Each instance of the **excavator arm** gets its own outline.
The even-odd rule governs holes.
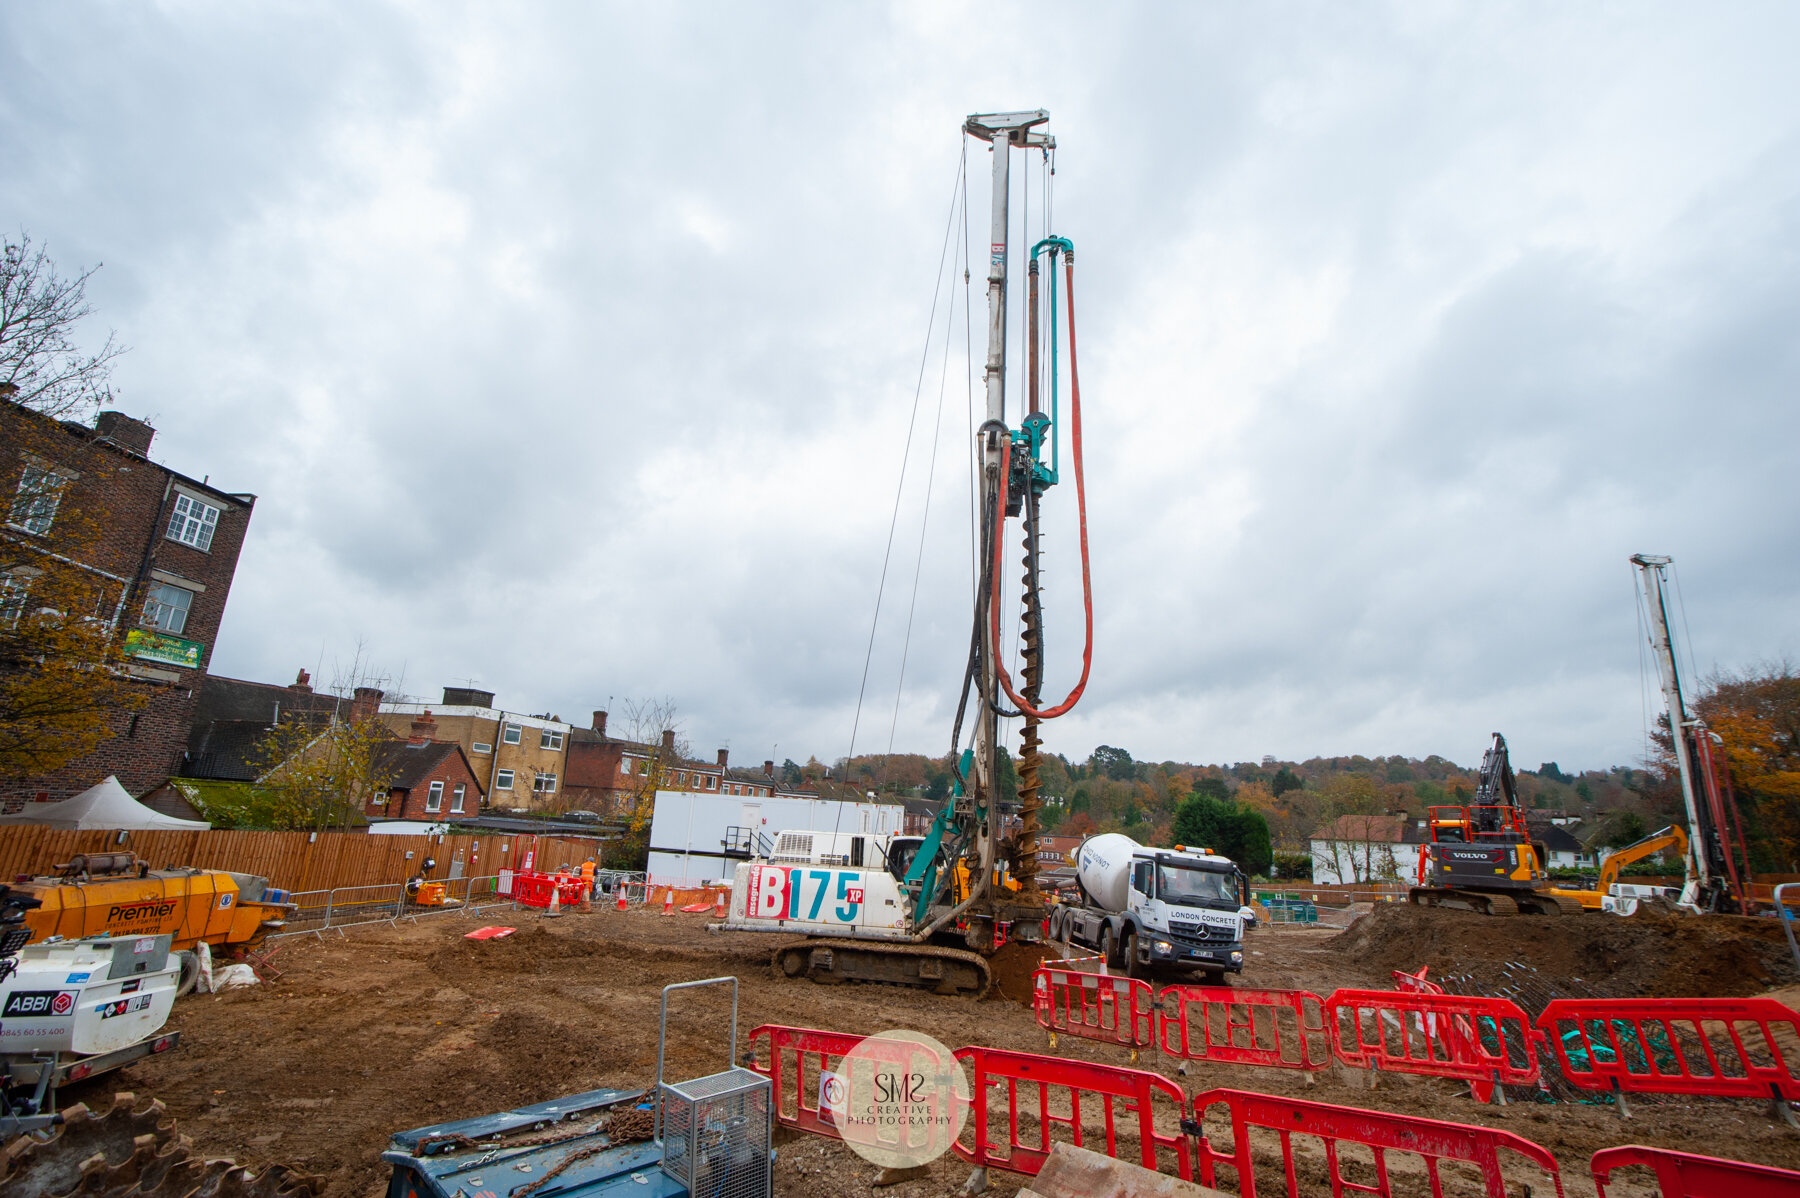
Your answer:
[[[1673,847],[1685,857],[1688,850],[1688,836],[1679,826],[1668,826],[1634,843],[1607,855],[1601,862],[1597,890],[1600,895],[1609,894],[1624,865],[1653,856]]]

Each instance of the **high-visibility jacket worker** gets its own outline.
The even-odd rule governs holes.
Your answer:
[[[584,890],[591,900],[594,894],[595,870],[595,862],[590,859],[583,862],[580,868],[580,872],[584,882]]]

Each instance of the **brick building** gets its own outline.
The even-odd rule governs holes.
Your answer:
[[[421,703],[381,702],[378,718],[398,735],[410,735],[412,722],[422,714],[431,715],[437,728],[433,736],[460,745],[492,808],[556,811],[568,810],[569,802],[563,791],[571,726],[550,715],[530,715],[494,707],[495,693],[471,688],[445,687],[442,704],[430,707]]]
[[[662,766],[658,790],[734,795],[744,797],[817,797],[812,791],[800,791],[783,784],[777,776],[774,761],[765,761],[760,772],[730,768],[728,749],[719,749],[714,763],[685,758],[677,754],[674,731],[664,730],[660,746],[607,735],[607,711],[594,711],[591,728],[573,730],[568,746],[568,799],[571,806],[608,814],[627,815],[646,782],[654,761]]]
[[[411,723],[409,740],[378,745],[372,768],[391,779],[386,791],[367,800],[364,812],[370,819],[445,820],[464,815],[473,816],[480,812],[484,790],[467,755],[458,743],[433,739],[438,730],[431,711],[425,711]]]
[[[144,702],[136,711],[115,713],[95,750],[48,775],[0,779],[0,799],[15,810],[24,801],[65,799],[113,773],[133,796],[145,794],[178,772],[255,500],[253,495],[231,493],[149,460],[154,428],[114,410],[100,412],[91,427],[46,417],[0,398],[0,620],[18,621],[34,610],[32,597],[69,578],[80,582],[84,612],[123,642],[129,679]]]

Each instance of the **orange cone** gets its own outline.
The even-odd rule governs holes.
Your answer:
[[[716,916],[723,917],[727,916],[727,902],[726,893],[723,889],[717,892],[714,912]]]
[[[627,910],[627,889],[625,884],[622,880],[618,885],[616,906],[618,910],[623,911]]]
[[[665,888],[665,899],[662,913],[665,917],[674,915],[673,902],[673,893],[672,888]]]

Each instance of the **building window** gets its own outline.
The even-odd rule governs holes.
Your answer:
[[[466,787],[464,783],[459,782],[454,787],[452,795],[451,813],[460,813],[464,812],[464,804]]]
[[[165,583],[158,582],[151,585],[146,594],[141,620],[143,625],[174,634],[183,633],[188,616],[193,593],[184,589]]]
[[[718,780],[716,777],[710,776],[707,779],[707,787],[709,790],[717,788]]]
[[[517,725],[508,724],[503,728],[502,740],[504,744],[515,745],[521,744],[522,728]]]
[[[27,464],[22,471],[20,482],[7,520],[11,526],[39,536],[47,535],[52,525],[68,478],[58,473]]]
[[[540,772],[535,776],[533,789],[535,794],[544,795],[555,794],[557,785],[557,775],[553,772]]]
[[[514,771],[510,769],[502,769],[497,771],[494,783],[494,789],[509,791],[513,790]]]
[[[385,792],[377,791],[374,795],[372,801],[373,805],[378,807],[385,806],[388,800],[388,796]]]
[[[174,509],[166,534],[169,539],[173,539],[203,551],[208,551],[216,527],[219,509],[182,493],[176,493]]]
[[[629,775],[633,772],[631,759],[627,758],[621,758],[620,770],[622,774]]]
[[[540,749],[562,750],[564,734],[560,731],[542,730],[540,734]]]
[[[445,786],[444,781],[431,781],[429,788],[426,804],[426,812],[437,812],[441,810],[442,802]]]
[[[472,746],[472,751],[477,754],[492,754],[492,746],[490,743],[478,742],[474,742]]]
[[[16,628],[25,609],[29,593],[29,580],[13,572],[0,579],[0,626],[10,630]]]

